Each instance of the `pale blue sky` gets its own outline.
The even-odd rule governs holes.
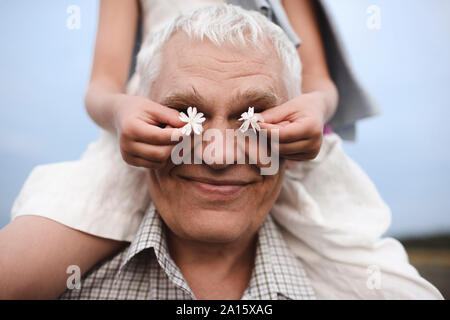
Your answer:
[[[450,128],[448,124],[450,113],[448,98],[450,79],[450,0],[327,0],[335,14],[354,67],[364,84],[378,101],[383,111],[381,116],[361,122],[358,128],[358,142],[344,146],[348,153],[371,177],[393,212],[393,221],[389,234],[398,235],[425,234],[435,232],[450,232]],[[11,206],[27,176],[34,166],[52,162],[77,160],[89,143],[97,138],[98,130],[86,114],[83,105],[83,95],[88,80],[97,18],[97,2],[89,0],[0,1],[0,31],[2,46],[0,53],[0,166],[0,227],[8,223]],[[369,30],[366,26],[366,10],[371,4],[381,7],[381,30]],[[66,29],[67,7],[73,4],[81,7],[81,30]]]

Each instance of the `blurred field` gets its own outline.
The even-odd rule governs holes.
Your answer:
[[[413,238],[400,240],[407,250],[411,264],[416,267],[420,274],[438,288],[446,300],[450,300],[450,235],[439,235],[425,238]]]

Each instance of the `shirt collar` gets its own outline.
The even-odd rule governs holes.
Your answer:
[[[314,292],[301,263],[290,250],[284,240],[279,229],[269,214],[259,230],[258,235],[254,268],[249,285],[243,295],[243,299],[259,299],[264,300],[289,299],[298,300],[315,298]],[[137,255],[146,249],[153,248],[158,263],[172,282],[188,294],[194,296],[181,272],[170,256],[167,244],[167,228],[152,203],[147,210],[137,233],[126,253],[125,258],[121,264],[116,277],[120,277],[122,273]]]
[[[127,249],[124,260],[121,264],[115,278],[120,277],[135,257],[143,251],[147,249],[153,248],[157,260],[159,265],[164,271],[172,282],[188,294],[192,295],[192,293],[180,270],[170,256],[167,244],[167,232],[166,227],[158,213],[157,213],[153,203],[151,203],[144,216],[136,235],[131,244]]]
[[[287,245],[278,227],[269,213],[258,233],[257,248],[253,273],[248,287],[243,296],[249,299],[261,299],[265,300],[288,299],[296,300],[315,299],[315,294],[304,269],[301,263],[292,252]]]

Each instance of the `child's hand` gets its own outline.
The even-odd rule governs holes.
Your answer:
[[[134,166],[150,168],[159,168],[163,167],[171,153],[173,146],[179,141],[171,141],[172,132],[185,124],[178,117],[179,111],[161,105],[143,97],[124,95],[117,96],[116,104],[114,108],[114,121],[117,134],[120,140],[120,148],[123,159],[129,164]]]
[[[259,123],[262,129],[279,129],[279,153],[283,158],[291,160],[301,161],[314,159],[319,153],[322,143],[323,129],[325,120],[325,102],[317,95],[313,93],[309,94],[304,94],[293,99],[279,106],[268,109],[261,113],[265,123]]]

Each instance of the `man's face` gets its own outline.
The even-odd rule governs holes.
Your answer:
[[[255,113],[287,101],[287,94],[282,77],[282,66],[273,47],[269,44],[265,45],[262,50],[251,48],[238,49],[230,46],[217,47],[208,41],[200,42],[190,40],[183,32],[177,32],[164,47],[162,71],[151,88],[151,99],[161,104],[178,109],[185,109],[189,106],[195,107],[205,114],[206,120],[203,124],[204,130],[212,128],[218,129],[225,133],[225,129],[238,129],[241,124],[238,120],[243,112],[247,111],[248,107],[255,107]],[[203,164],[199,165],[187,164],[175,165],[169,160],[167,165],[162,169],[148,171],[149,193],[159,213],[171,231],[179,238],[212,243],[231,243],[245,236],[253,235],[261,225],[278,196],[284,174],[283,165],[276,175],[262,176],[257,165],[243,164]],[[207,142],[203,142],[203,146],[193,146],[192,153],[199,154],[207,146]],[[225,158],[228,151],[225,143],[224,153],[217,155]]]

